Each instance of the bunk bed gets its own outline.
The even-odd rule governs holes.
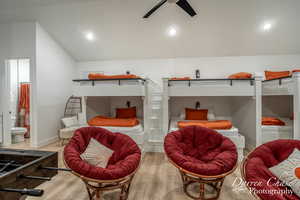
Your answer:
[[[279,118],[286,124],[282,126],[276,125],[262,125],[262,143],[266,143],[277,139],[292,139],[293,137],[293,120],[292,120],[288,118]]]
[[[87,98],[92,97],[123,97],[128,107],[130,107],[130,102],[128,102],[126,97],[139,97],[143,100],[142,110],[143,108],[142,116],[137,116],[140,117],[136,119],[137,123],[136,124],[125,126],[127,125],[104,125],[98,126],[96,123],[91,126],[96,126],[107,129],[113,132],[119,132],[127,135],[134,139],[137,144],[143,149],[144,145],[144,141],[146,141],[146,134],[145,134],[147,127],[147,109],[148,104],[147,93],[147,80],[143,78],[121,78],[99,79],[74,79],[73,96],[81,97],[82,107],[82,115],[84,119],[86,126],[91,125],[90,119],[86,120],[87,114]],[[117,118],[111,117],[115,114],[111,113],[112,116],[104,116],[99,120],[103,119],[105,123],[108,121],[118,120]],[[126,122],[126,119],[120,119],[122,123]]]
[[[292,75],[284,77],[276,78],[268,80],[264,80],[262,83],[262,96],[274,96],[275,98],[279,96],[292,96],[293,102],[293,113],[291,113],[291,116],[275,116],[284,122],[284,125],[276,125],[268,126],[262,125],[262,142],[265,143],[272,140],[281,139],[300,139],[299,126],[300,115],[299,111],[300,107],[300,100],[299,96],[300,88],[300,73],[295,71]]]
[[[229,79],[175,79],[163,78],[164,85],[163,100],[163,122],[164,126],[163,129],[165,134],[179,129],[179,124],[180,120],[185,122],[184,118],[177,116],[171,116],[170,108],[170,99],[176,97],[190,97],[194,98],[201,97],[250,97],[252,102],[249,114],[244,114],[242,110],[237,115],[239,119],[234,119],[229,116],[226,120],[233,123],[231,127],[223,129],[215,129],[216,131],[229,138],[234,142],[237,147],[239,155],[239,160],[242,160],[246,143],[245,142],[245,138],[249,140],[252,144],[251,148],[255,147],[256,145],[260,143],[260,125],[259,125],[261,118],[256,119],[257,113],[260,114],[261,98],[252,98],[261,95],[261,77],[258,76],[254,78],[234,79],[227,78]],[[244,115],[252,119],[241,120]],[[224,118],[216,116],[215,120],[224,120]],[[236,104],[241,104],[238,99]],[[238,127],[241,123],[242,125]]]

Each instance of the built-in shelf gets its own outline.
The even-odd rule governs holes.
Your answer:
[[[280,86],[281,84],[282,86],[282,80],[287,79],[289,79],[293,77],[291,76],[286,76],[288,77],[275,78],[276,79],[265,80],[262,82],[278,81],[280,82],[278,82]]]
[[[73,82],[91,82],[94,87],[95,83],[95,82],[106,81],[117,81],[119,85],[121,85],[121,81],[141,81],[143,84],[146,80],[147,79],[139,78],[121,78],[119,79],[74,79]]]
[[[187,82],[188,86],[191,86],[192,82],[201,82],[218,81],[229,81],[230,85],[232,86],[234,81],[249,81],[250,85],[253,85],[253,81],[256,79],[250,78],[246,79],[192,79],[180,80],[176,80],[168,79],[168,86],[171,86],[171,83],[174,82]]]

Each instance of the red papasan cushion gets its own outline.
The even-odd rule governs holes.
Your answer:
[[[201,175],[206,176],[211,176],[220,175],[230,171],[236,166],[238,156],[236,147],[234,143],[229,139],[225,137],[213,130],[198,126],[189,126],[170,133],[165,137],[164,147],[167,155],[170,160],[180,167],[190,172]]]
[[[248,182],[258,183],[260,184],[250,184],[249,187],[253,190],[260,191],[257,194],[261,199],[266,200],[299,200],[300,198],[293,194],[278,194],[274,193],[272,194],[268,194],[262,191],[283,191],[288,188],[286,188],[283,186],[278,186],[279,181],[274,174],[268,169],[278,164],[288,158],[295,148],[298,148],[300,151],[300,141],[294,140],[276,140],[271,142],[264,144],[258,147],[252,152],[248,155],[244,165],[245,167],[245,175],[244,179]]]
[[[85,127],[77,130],[74,135],[64,149],[64,158],[67,165],[75,172],[86,177],[99,180],[111,180],[123,178],[131,174],[138,168],[141,158],[141,152],[138,146],[129,136],[119,133],[114,133],[104,129],[96,127]],[[113,150],[114,152],[110,159],[106,168],[102,168],[91,165],[81,159],[80,156],[85,150],[91,138],[95,139],[102,144],[109,148]]]

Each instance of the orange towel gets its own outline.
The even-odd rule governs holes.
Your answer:
[[[25,109],[25,112],[28,113],[29,113],[30,109],[30,84],[24,83],[23,82],[20,86],[20,90],[19,97],[20,95],[19,102],[19,111],[20,113],[21,109]]]
[[[228,77],[230,79],[247,79],[252,78],[252,74],[250,73],[244,72],[241,72],[233,74]]]
[[[270,80],[280,78],[289,77],[291,75],[290,71],[276,71],[278,72],[270,71],[265,71],[265,74],[266,80]]]
[[[23,127],[27,128],[27,133],[26,131],[25,137],[28,138],[30,137],[30,100],[30,84],[26,83],[22,83],[20,84],[19,99],[18,106],[18,110],[20,113],[22,109],[23,110],[25,111],[25,115],[20,117],[23,118],[24,124],[20,123],[19,125]]]
[[[191,80],[191,78],[189,77],[173,77],[169,80]]]
[[[262,125],[270,125],[281,126],[285,126],[285,122],[284,122],[281,120],[277,118],[273,117],[262,117]]]
[[[106,75],[98,73],[90,73],[88,76],[89,79],[132,79],[139,78],[141,77],[132,74],[116,75]]]
[[[139,123],[138,119],[134,118],[127,119],[123,119],[113,118],[101,116],[96,116],[88,121],[88,124],[91,126],[105,126],[122,127],[132,127],[138,125]]]
[[[178,121],[177,125],[178,125],[179,128],[183,128],[189,126],[199,126],[206,127],[206,128],[219,130],[230,129],[232,128],[232,122],[228,120],[224,120],[206,121],[200,121],[194,120],[196,121]]]

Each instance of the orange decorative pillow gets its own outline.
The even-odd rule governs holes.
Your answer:
[[[121,118],[125,119],[132,118],[136,118],[137,114],[136,113],[136,107],[131,107],[129,108],[117,108],[116,111],[116,118]]]
[[[265,76],[266,80],[270,80],[280,78],[289,77],[291,75],[290,71],[276,71],[278,72],[270,71],[265,71]]]
[[[252,74],[250,73],[244,72],[241,72],[233,74],[228,77],[230,79],[247,79],[252,78]]]
[[[208,109],[199,109],[199,110],[197,109],[185,108],[185,120],[208,120]]]
[[[300,179],[300,167],[299,167],[295,169],[295,174],[298,179]]]

